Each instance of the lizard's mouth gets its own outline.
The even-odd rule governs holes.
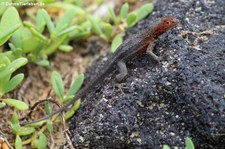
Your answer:
[[[180,23],[180,21],[178,19],[174,18],[173,21],[174,27],[178,26]]]

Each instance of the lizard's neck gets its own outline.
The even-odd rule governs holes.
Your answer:
[[[158,23],[155,27],[153,31],[153,35],[155,39],[156,38],[161,35],[167,31],[166,28],[165,28],[163,23],[161,22],[159,23]]]

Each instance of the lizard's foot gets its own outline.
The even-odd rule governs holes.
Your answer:
[[[153,60],[159,64],[161,64],[162,57],[157,57],[159,56],[155,57],[151,57]]]
[[[162,57],[158,57],[159,58],[155,61],[159,64],[161,64]]]
[[[159,57],[152,52],[152,50],[148,51],[147,49],[147,53],[149,57],[160,64],[161,58],[162,57]]]
[[[125,96],[125,92],[124,94],[123,89],[129,89],[129,87],[127,87],[125,83],[119,83],[115,80],[113,80],[112,83],[113,89],[112,94],[114,92],[115,88],[118,88]]]

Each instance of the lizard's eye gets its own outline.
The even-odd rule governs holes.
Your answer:
[[[171,23],[168,21],[166,21],[166,24],[169,25]]]

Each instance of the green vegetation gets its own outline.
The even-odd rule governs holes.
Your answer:
[[[102,0],[96,0],[96,3],[91,4],[88,6],[84,6],[82,0],[66,0],[62,2],[57,2],[54,0],[42,0],[38,1],[46,4],[42,6],[34,6],[34,11],[25,11],[25,16],[21,17],[18,12],[22,10],[23,6],[12,7],[14,6],[0,5],[0,16],[1,20],[0,25],[0,99],[0,110],[7,105],[13,107],[18,110],[26,110],[30,107],[21,100],[6,98],[6,94],[15,89],[24,80],[24,74],[20,73],[19,69],[29,63],[33,63],[51,69],[49,58],[49,55],[54,54],[58,50],[65,52],[69,52],[73,50],[73,48],[69,43],[72,41],[84,41],[93,35],[97,35],[100,39],[108,42],[112,42],[111,46],[111,50],[113,53],[123,41],[124,32],[128,28],[132,26],[152,12],[153,8],[153,4],[149,3],[132,12],[129,12],[129,4],[127,3],[123,4],[117,15],[112,8],[107,6],[108,14],[103,16],[93,15],[100,7],[106,7]],[[53,123],[63,122],[60,120],[56,119],[58,115],[53,116],[52,118],[46,121],[27,126],[20,126],[19,117],[15,110],[10,123],[11,130],[15,135],[15,141],[14,145],[16,149],[21,149],[23,145],[30,144],[34,148],[43,149],[47,147],[48,140],[44,133],[46,132],[52,133],[54,129]],[[62,78],[58,72],[52,71],[51,83],[54,94],[59,103],[62,105],[72,99],[83,83],[84,78],[83,74],[79,75],[71,85],[66,95],[64,84]],[[80,106],[80,100],[78,100],[69,111],[65,114],[64,119],[67,120],[75,113]],[[44,109],[47,115],[52,112],[52,105],[47,99],[44,103]],[[59,17],[54,17],[48,10],[53,9],[57,11],[63,11],[63,15]],[[13,3],[22,2],[19,0],[14,0]],[[3,2],[12,2],[11,0],[6,0]],[[29,2],[29,0],[24,1],[25,2]]]
[[[186,137],[185,140],[185,149],[195,149],[194,145],[191,139],[192,138]],[[163,149],[172,149],[167,145],[163,145]],[[174,147],[174,149],[178,149],[178,147]]]
[[[47,131],[50,133],[52,133],[54,129],[53,123],[55,124],[63,121],[61,119],[56,121],[56,119],[58,115],[53,116],[51,119],[44,121],[32,124],[28,126],[20,126],[19,122],[19,118],[17,114],[18,113],[14,113],[11,122],[11,128],[16,137],[15,143],[15,147],[17,148],[21,148],[23,146],[21,145],[30,144],[34,148],[46,148],[47,144],[47,138],[43,132]],[[84,75],[83,74],[78,76],[73,83],[72,83],[70,88],[66,95],[64,95],[64,84],[61,77],[59,73],[55,71],[54,70],[51,76],[51,82],[52,86],[55,96],[59,102],[60,103],[62,104],[67,102],[74,97],[75,93],[78,91],[82,84],[84,79]],[[81,100],[77,100],[74,104],[72,108],[65,114],[64,119],[66,120],[70,119],[79,108]],[[44,103],[44,107],[45,111],[46,114],[50,114],[52,112],[52,108],[47,99]],[[38,130],[35,129],[39,127],[42,127]]]
[[[79,75],[71,85],[71,86],[68,91],[66,95],[64,95],[64,85],[61,77],[59,73],[55,71],[52,74],[51,78],[51,82],[54,93],[58,100],[61,104],[64,104],[71,100],[75,95],[75,94],[80,88],[83,83],[84,79],[84,75],[83,74]],[[79,107],[80,105],[80,100],[78,100],[70,110],[65,114],[65,118],[66,120],[72,117]],[[49,111],[47,113],[49,114],[53,111]],[[46,109],[50,109],[49,107]]]

